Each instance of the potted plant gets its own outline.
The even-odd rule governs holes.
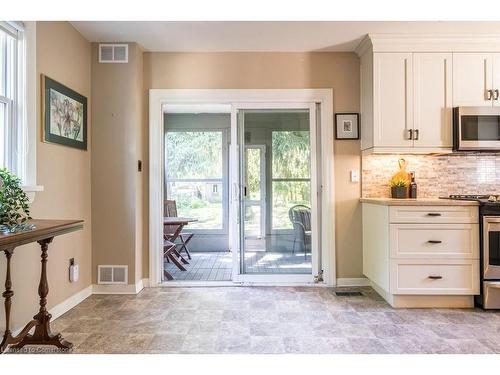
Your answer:
[[[393,178],[390,183],[391,189],[391,194],[392,198],[402,199],[407,198],[408,198],[408,191],[409,183],[407,179],[399,178]]]
[[[8,233],[12,233],[34,229],[34,225],[27,223],[31,218],[28,204],[29,200],[27,195],[22,189],[21,184],[21,180],[14,174],[4,168],[0,168],[0,232]]]

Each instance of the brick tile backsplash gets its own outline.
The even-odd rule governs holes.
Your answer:
[[[443,155],[367,155],[362,157],[362,197],[390,197],[390,191],[389,180],[398,169],[398,159],[402,157],[409,162],[407,170],[415,172],[418,189],[418,197],[433,197],[446,196],[450,194],[500,194],[500,154],[470,153],[453,154]]]

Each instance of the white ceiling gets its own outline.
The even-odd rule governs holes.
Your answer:
[[[159,22],[109,21],[80,21],[71,23],[88,40],[94,42],[137,42],[147,51],[199,52],[260,51],[291,52],[314,51],[353,51],[363,37],[369,33],[395,33],[490,34],[500,33],[500,22],[460,22],[456,21],[444,22],[433,21],[419,22],[352,22],[348,21],[308,22],[177,22],[163,21]]]

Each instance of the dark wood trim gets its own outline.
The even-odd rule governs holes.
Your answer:
[[[79,230],[83,228],[83,220],[30,220],[29,223],[35,225],[35,229],[23,232],[8,234],[0,234],[0,251],[45,239],[49,237],[53,237]]]

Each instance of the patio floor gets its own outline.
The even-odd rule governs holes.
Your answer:
[[[229,252],[191,252],[192,258],[186,266],[187,271],[181,271],[176,266],[171,263],[164,263],[166,270],[173,276],[176,281],[184,280],[191,281],[232,281],[232,254]],[[310,256],[309,254],[306,259],[302,253],[294,253],[256,251],[250,252],[246,251],[246,273],[261,274],[272,274],[276,273],[281,274],[310,274],[312,270]]]

